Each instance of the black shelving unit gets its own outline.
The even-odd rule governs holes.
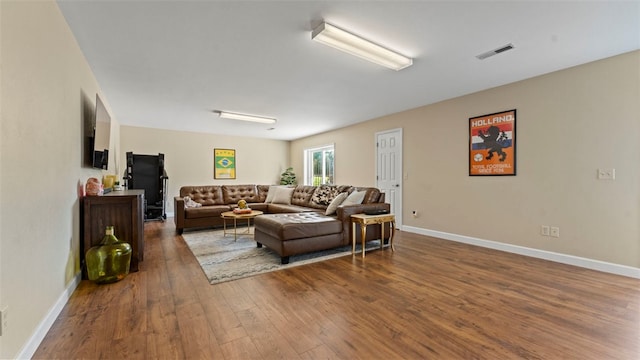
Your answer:
[[[140,189],[145,191],[144,220],[149,221],[157,220],[164,221],[166,218],[166,201],[167,183],[168,177],[164,165],[164,154],[160,153],[157,155],[141,155],[128,152],[126,154],[127,167],[123,178],[127,189]]]

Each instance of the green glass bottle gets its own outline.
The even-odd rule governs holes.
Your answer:
[[[132,250],[130,245],[126,242],[118,240],[114,235],[114,226],[106,226],[105,235],[100,245],[92,247],[87,251],[86,256],[87,272],[89,280],[99,283],[112,283],[122,280],[129,272]]]

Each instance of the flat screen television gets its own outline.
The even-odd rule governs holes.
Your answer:
[[[96,94],[96,103],[94,115],[93,148],[92,165],[94,168],[98,168],[108,170],[109,150],[111,122],[111,118],[98,94]]]

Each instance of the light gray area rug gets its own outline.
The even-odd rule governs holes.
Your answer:
[[[253,235],[239,235],[236,242],[232,235],[223,236],[223,230],[207,230],[183,233],[183,238],[198,261],[206,276],[211,284],[235,280],[255,275],[335,258],[351,254],[351,246],[344,247],[323,251],[291,256],[289,264],[282,265],[279,255],[266,247],[257,248]],[[371,241],[366,244],[367,250],[379,247],[379,241]],[[356,251],[360,253],[360,246],[357,246]]]

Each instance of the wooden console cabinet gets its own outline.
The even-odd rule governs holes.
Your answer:
[[[138,271],[139,262],[143,260],[144,248],[144,190],[126,190],[124,191],[114,191],[102,196],[86,196],[82,199],[81,232],[83,239],[81,243],[80,255],[83,279],[87,278],[85,258],[86,251],[93,246],[100,244],[104,236],[106,226],[114,225],[114,234],[119,240],[128,242],[132,248],[132,257],[130,267],[131,272]]]

